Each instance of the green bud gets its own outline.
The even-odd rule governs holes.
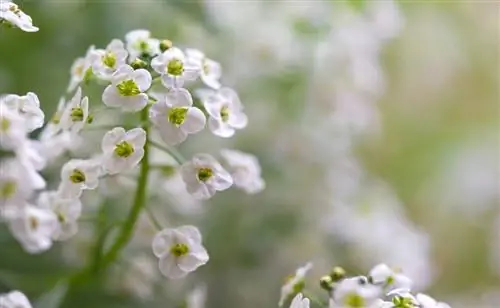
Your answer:
[[[331,271],[329,276],[331,277],[333,282],[337,282],[345,278],[346,274],[345,270],[341,267],[334,267]]]
[[[83,75],[83,80],[84,84],[88,84],[90,82],[94,75],[92,68],[93,67],[89,67],[85,72],[84,77]]]
[[[332,277],[327,275],[320,278],[320,284],[321,288],[327,291],[331,291],[333,289],[333,285],[334,283]]]
[[[144,61],[138,58],[136,58],[131,64],[132,68],[134,68],[134,70],[138,69],[145,68],[147,67],[147,63]]]
[[[173,46],[173,43],[169,40],[165,39],[160,42],[160,50],[163,52],[169,49]]]
[[[87,123],[90,124],[93,122],[94,118],[94,116],[90,114],[89,114],[87,118]]]

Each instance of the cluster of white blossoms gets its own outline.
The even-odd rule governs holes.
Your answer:
[[[9,0],[0,0],[0,26],[3,24],[8,26],[15,27],[27,32],[36,32],[40,29],[34,26],[31,17],[25,13],[14,3]]]
[[[31,92],[23,96],[9,94],[1,96],[0,107],[0,209],[1,218],[9,227],[13,235],[27,253],[41,253],[51,248],[54,241],[65,241],[77,234],[79,219],[88,212],[83,197],[87,191],[95,190],[109,179],[121,175],[132,176],[135,188],[135,196],[125,223],[120,224],[118,235],[108,251],[103,251],[103,268],[117,259],[121,251],[131,239],[140,213],[147,208],[152,189],[148,189],[148,177],[155,170],[165,170],[178,174],[185,191],[197,200],[206,200],[234,185],[248,194],[256,194],[265,188],[259,163],[253,155],[224,148],[220,154],[223,164],[210,154],[200,152],[187,161],[174,147],[207,127],[217,137],[228,138],[247,125],[248,120],[236,91],[221,85],[221,66],[198,50],[175,47],[169,40],[154,39],[148,30],[136,30],[128,33],[124,41],[114,38],[103,50],[91,45],[84,57],[76,59],[70,71],[71,77],[67,90],[68,98],[62,97],[50,121],[44,126],[44,115],[37,96]],[[209,256],[202,244],[202,235],[195,226],[184,226],[164,229],[150,214],[151,221],[159,230],[152,243],[152,254],[158,258],[160,273],[172,279],[183,277],[208,262]],[[39,172],[47,166],[63,159],[59,183],[55,185],[47,184]],[[93,148],[84,131],[102,131],[100,147],[87,156],[75,151],[79,147]],[[135,113],[137,117],[134,125],[129,122],[101,126],[104,112],[114,112],[118,120]],[[176,164],[155,165],[150,162],[152,151],[162,151],[175,160]],[[93,99],[85,94],[89,83],[102,87],[101,97]],[[39,139],[30,139],[28,134],[39,129]],[[9,301],[20,300],[16,293],[4,298]],[[105,200],[106,194],[101,192],[101,186],[98,197]],[[1,301],[0,307],[14,307]],[[14,4],[2,2],[2,13],[5,6]],[[156,141],[153,136],[161,136],[161,142]]]
[[[447,303],[439,302],[425,294],[421,293],[413,294],[411,291],[413,282],[398,269],[392,268],[385,264],[379,264],[371,269],[367,276],[361,276],[347,277],[345,270],[339,267],[334,267],[331,272],[320,279],[320,287],[328,292],[328,304],[322,305],[331,308],[451,308]],[[318,298],[304,296],[306,284],[305,283],[305,275],[312,265],[309,263],[304,267],[299,268],[283,287],[279,304],[280,308],[286,303],[290,303],[290,308],[309,308],[310,300],[320,304],[323,302]]]

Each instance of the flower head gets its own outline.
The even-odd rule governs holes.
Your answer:
[[[125,36],[126,46],[129,56],[130,61],[132,61],[139,57],[152,57],[160,52],[159,44],[159,40],[151,38],[151,33],[147,30],[139,29],[128,32]]]
[[[144,147],[146,140],[146,132],[141,128],[137,128],[126,131],[121,127],[116,127],[106,133],[102,140],[101,147],[104,154],[103,157],[103,164],[104,170],[110,174],[115,174],[126,170],[130,170],[138,164],[144,155]]]
[[[391,268],[385,264],[379,264],[372,269],[369,274],[372,283],[377,285],[381,285],[385,288],[389,290],[396,289],[411,289],[412,283],[411,279],[397,271]]]
[[[21,116],[26,120],[25,124],[27,132],[31,132],[43,126],[44,120],[44,113],[40,107],[40,102],[36,94],[29,91],[26,95],[22,96],[11,94],[1,98],[0,101],[0,105],[5,106],[14,110],[18,111]]]
[[[191,161],[184,163],[181,167],[181,174],[183,179],[186,184],[186,188],[188,192],[198,199],[208,199],[215,195],[216,191],[222,191],[228,189],[233,184],[233,180],[231,176],[211,155],[205,154],[198,154],[193,157]]]
[[[128,54],[127,50],[125,49],[122,41],[117,39],[113,39],[104,50],[100,49],[93,52],[91,56],[91,61],[92,65],[93,73],[100,78],[107,80],[111,78],[112,74],[121,66],[126,63],[126,61]]]
[[[51,210],[57,216],[57,223],[51,238],[55,240],[63,241],[68,239],[77,233],[78,229],[77,219],[80,217],[82,209],[82,205],[79,199],[75,198],[71,199],[63,199],[57,191],[44,191],[39,195],[37,203],[39,208]]]
[[[61,183],[59,187],[59,193],[62,198],[78,198],[81,194],[83,190],[90,190],[95,189],[98,185],[98,179],[101,173],[101,169],[96,161],[88,160],[73,159],[69,161],[62,167],[61,174]]]
[[[170,88],[181,88],[184,84],[185,81],[195,80],[199,74],[196,64],[189,62],[182,51],[176,47],[172,47],[153,59],[151,62],[153,69],[162,76],[162,82],[165,87]]]
[[[298,293],[294,298],[291,303],[290,308],[309,308],[310,306],[310,302],[308,298],[303,297],[302,293]]]
[[[0,23],[5,22],[10,25],[17,27],[22,30],[26,32],[36,32],[40,29],[34,26],[31,17],[23,12],[15,3],[8,1],[0,3]]]
[[[209,87],[215,89],[219,89],[221,85],[220,84],[219,80],[221,77],[221,67],[219,63],[212,60],[206,57],[204,53],[196,49],[186,49],[186,55],[188,62],[193,63],[197,66],[197,69],[200,73],[201,80]]]
[[[286,300],[298,293],[301,292],[304,286],[304,280],[306,275],[312,267],[313,265],[310,261],[304,265],[305,266],[300,267],[296,270],[294,274],[287,277],[285,283],[281,289],[281,293],[279,302],[278,306],[283,306]]]
[[[107,86],[102,95],[102,99],[104,104],[110,107],[118,107],[127,112],[136,112],[142,110],[147,105],[148,99],[148,95],[144,93],[151,85],[152,78],[149,72],[144,69],[135,70],[128,65],[121,65],[114,73],[111,77],[111,85]]]
[[[336,304],[343,308],[359,308],[372,307],[373,303],[375,303],[381,294],[381,290],[379,287],[372,285],[367,282],[365,277],[354,277],[345,279],[338,283],[334,291],[333,298]]]
[[[67,92],[71,92],[76,89],[77,86],[89,76],[92,75],[92,63],[94,55],[95,46],[90,46],[87,51],[85,56],[77,58],[73,63],[70,70],[70,77],[71,75],[70,81],[68,85]]]
[[[229,170],[234,181],[235,186],[244,190],[246,193],[251,194],[257,193],[261,191],[265,188],[265,183],[261,176],[261,167],[256,157],[250,154],[235,150],[223,149],[220,153],[229,166]]]
[[[162,274],[172,279],[181,278],[208,262],[209,257],[205,249],[202,245],[202,238],[198,229],[193,226],[184,226],[174,229],[165,229],[158,233],[153,240],[152,246],[154,254],[160,259],[159,267]]]
[[[82,100],[82,92],[80,86],[73,97],[68,103],[65,107],[60,119],[60,127],[64,130],[68,130],[73,133],[77,133],[81,131],[86,124],[89,116],[89,104],[88,97],[84,97]]]
[[[241,129],[247,126],[248,120],[247,116],[243,111],[243,107],[236,92],[229,88],[223,88],[202,98],[205,108],[210,116],[208,123],[208,127],[215,135],[226,138],[233,136],[236,129]]]

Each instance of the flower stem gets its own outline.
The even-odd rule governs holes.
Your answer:
[[[115,241],[107,253],[103,256],[101,267],[105,268],[112,264],[119,256],[120,253],[125,247],[132,237],[135,226],[141,212],[146,205],[147,199],[147,184],[149,169],[149,143],[147,140],[144,146],[144,156],[141,162],[140,171],[137,188],[132,207]],[[144,108],[141,112],[141,122],[147,122],[148,116],[148,108]],[[146,135],[149,135],[149,128],[147,125],[143,125],[143,129],[146,131]]]
[[[158,149],[167,153],[168,154],[173,158],[181,165],[186,161],[184,157],[174,148],[165,146],[161,144],[151,140],[149,140],[150,145]]]

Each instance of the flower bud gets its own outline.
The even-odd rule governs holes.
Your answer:
[[[320,284],[321,288],[327,291],[331,291],[333,288],[334,281],[333,280],[331,276],[330,276],[327,275],[320,278]]]
[[[160,50],[163,52],[169,49],[173,46],[173,43],[169,40],[165,39],[160,42]]]
[[[136,58],[131,64],[132,68],[136,69],[145,68],[147,67],[147,63],[144,61],[138,58]]]
[[[329,275],[332,279],[333,282],[337,282],[345,278],[346,274],[345,270],[341,267],[334,267],[330,273],[330,275]]]

